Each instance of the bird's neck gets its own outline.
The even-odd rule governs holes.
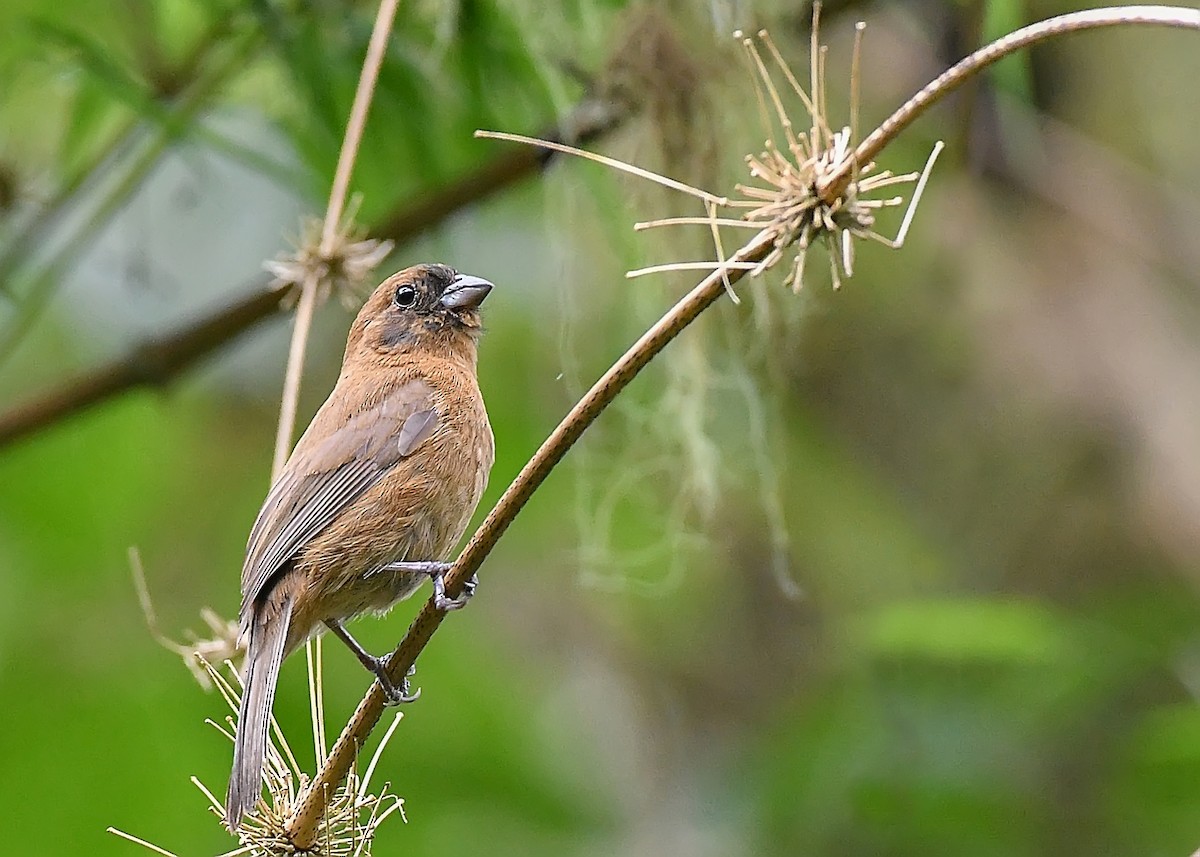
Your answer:
[[[477,338],[473,330],[450,330],[446,331],[429,332],[403,347],[376,351],[372,356],[371,362],[391,368],[400,369],[432,362],[449,363],[473,372],[476,368],[478,351]],[[350,361],[349,357],[343,365],[343,372]]]

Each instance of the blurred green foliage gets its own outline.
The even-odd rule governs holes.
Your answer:
[[[489,559],[472,608],[449,620],[418,663],[422,700],[407,710],[380,770],[406,802],[407,822],[385,826],[376,852],[460,854],[1182,855],[1200,846],[1200,499],[1200,307],[1195,272],[1200,151],[1184,114],[1194,115],[1195,34],[1129,31],[1082,37],[1013,61],[916,126],[885,158],[898,173],[921,163],[934,137],[950,140],[905,249],[861,248],[855,277],[833,294],[818,262],[799,298],[768,275],[674,343],[552,476]],[[222,792],[230,758],[226,741],[202,721],[225,712],[147,632],[131,585],[126,550],[139,545],[163,630],[196,628],[203,605],[233,615],[244,539],[265,490],[282,368],[282,330],[233,346],[165,392],[124,395],[0,451],[0,803],[9,819],[5,852],[42,855],[138,853],[103,830],[112,824],[186,856],[231,848],[188,776]],[[240,198],[205,223],[187,221],[188,201],[145,202],[164,175],[152,169],[118,197],[108,233],[119,259],[96,252],[59,271],[55,256],[138,158],[178,157],[195,171],[197,196],[214,190],[200,151],[270,174],[315,211],[322,208],[375,10],[373,3],[314,0],[6,0],[0,25],[0,175],[12,180],[0,218],[0,327],[28,326],[20,347],[0,355],[0,410],[18,405],[96,359],[97,339],[139,340],[146,292],[187,318],[225,293],[210,270],[180,271],[172,253],[140,242],[141,218],[179,226],[217,258],[262,210]],[[354,178],[369,223],[493,157],[500,147],[470,137],[476,126],[531,133],[562,117],[586,91],[635,93],[626,124],[597,147],[719,190],[741,179],[741,154],[761,147],[757,108],[727,31],[769,25],[789,62],[805,71],[808,11],[791,4],[403,2]],[[626,284],[624,269],[704,252],[706,238],[627,234],[630,221],[694,212],[685,201],[566,160],[529,185],[468,208],[443,230],[397,252],[390,267],[433,258],[495,279],[480,370],[499,450],[483,513],[581,391],[692,281],[683,275]],[[1067,5],[961,2],[825,5],[831,105],[844,104],[852,22],[869,20],[862,86],[864,128],[977,41]],[[317,332],[300,408],[310,415],[333,381],[348,315],[331,303]],[[276,710],[301,757],[312,765],[300,658],[286,664]],[[341,724],[368,683],[351,657],[328,647],[329,729]],[[355,628],[373,651],[393,645],[417,605]],[[267,131],[240,135],[215,119],[249,115]],[[48,311],[32,321],[21,309],[40,293]],[[166,152],[138,148],[158,134]]]

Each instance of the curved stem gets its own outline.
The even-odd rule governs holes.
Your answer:
[[[956,64],[920,90],[859,144],[853,156],[844,160],[840,168],[829,173],[820,183],[817,189],[821,198],[830,203],[842,195],[853,174],[855,167],[875,160],[884,147],[928,108],[961,85],[979,71],[1017,51],[1059,36],[1105,27],[1135,25],[1147,25],[1200,30],[1200,10],[1163,6],[1124,6],[1088,10],[1061,15],[1019,29],[976,51]]]
[[[649,362],[723,293],[727,285],[743,278],[747,271],[732,264],[762,261],[773,249],[772,236],[763,230],[729,259],[729,266],[714,271],[668,311],[605,374],[574,407],[516,477],[463,550],[446,577],[446,594],[456,597],[464,583],[479,567],[521,509],[582,433]],[[975,72],[1019,49],[1056,36],[1104,26],[1144,24],[1200,29],[1200,11],[1157,6],[1092,10],[1060,16],[1017,31],[972,54],[925,87],[862,142],[843,169],[829,175],[818,190],[822,197],[830,200],[843,192],[855,164],[873,160],[888,142],[935,101],[964,82]],[[372,683],[311,784],[299,797],[286,830],[298,850],[313,846],[317,825],[329,801],[346,776],[364,742],[382,715],[385,700],[377,683]],[[388,662],[388,674],[400,682],[446,616],[429,601],[422,608]]]
[[[445,578],[447,595],[459,595],[463,583],[475,573],[514,518],[582,433],[657,354],[726,291],[726,283],[735,283],[748,273],[745,269],[727,268],[714,271],[663,315],[588,391],[529,460],[479,527]],[[312,845],[318,823],[328,802],[349,771],[361,747],[384,711],[384,699],[378,683],[372,683],[317,775],[298,800],[287,828],[294,846],[301,849]],[[399,683],[447,614],[436,609],[430,600],[423,607],[388,661],[388,675]],[[729,263],[759,262],[774,248],[772,237],[764,229],[730,258]]]

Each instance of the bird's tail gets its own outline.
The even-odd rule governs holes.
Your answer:
[[[290,623],[293,601],[290,593],[282,592],[278,605],[267,604],[252,620],[243,681],[243,690],[235,736],[233,764],[226,800],[226,824],[231,832],[236,832],[242,818],[255,804],[261,793],[266,741],[278,676]]]

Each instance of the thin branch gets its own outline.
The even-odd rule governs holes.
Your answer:
[[[157,854],[167,857],[176,857],[176,855],[159,847],[145,840],[111,826],[106,829],[106,832],[113,834],[128,841],[141,846]]]
[[[522,143],[562,153],[571,154],[600,163],[609,167],[696,197],[719,206],[728,205],[728,198],[719,197],[697,188],[625,162],[555,141],[547,141],[511,133],[477,130],[474,137]]]
[[[459,594],[463,583],[475,573],[519,511],[583,432],[614,399],[661,350],[726,291],[726,282],[735,283],[749,272],[736,265],[759,262],[773,250],[773,237],[764,229],[730,258],[729,267],[713,272],[669,310],[604,375],[573,408],[516,477],[463,550],[446,577],[446,592],[453,596]],[[349,771],[358,752],[384,711],[384,696],[377,683],[373,683],[332,748],[316,778],[299,797],[287,830],[296,849],[310,848],[328,797],[334,793]],[[447,614],[435,609],[432,600],[426,603],[388,661],[388,673],[399,683]]]
[[[858,145],[853,157],[846,159],[842,167],[824,177],[818,188],[818,195],[829,204],[841,195],[851,179],[854,165],[872,162],[888,143],[931,106],[964,83],[982,69],[1020,50],[1059,36],[1105,27],[1144,25],[1200,30],[1200,10],[1165,6],[1124,6],[1085,10],[1050,18],[1015,31],[976,51],[953,66],[915,94]]]
[[[265,276],[247,286],[248,296],[177,330],[145,340],[120,357],[0,415],[0,448],[115,396],[143,387],[164,387],[211,354],[279,311],[280,295],[268,290]],[[548,162],[543,154],[523,147],[506,152],[459,179],[433,189],[392,213],[369,232],[403,244],[438,226],[455,213],[542,170]],[[623,122],[628,110],[611,102],[586,100],[561,124],[548,129],[542,136],[547,139],[566,139],[581,143],[593,141]]]
[[[266,289],[266,278],[262,277],[250,297],[163,336],[150,338],[136,345],[122,357],[78,377],[28,403],[19,405],[0,416],[0,446],[16,441],[116,395],[142,387],[162,387],[203,358],[278,311],[281,296]]]
[[[326,255],[331,251],[344,210],[350,181],[382,63],[398,7],[398,0],[382,0],[371,35],[338,161],[327,207],[321,238],[322,254]]]
[[[281,472],[290,454],[292,437],[294,430],[301,381],[308,338],[314,314],[320,281],[315,273],[310,273],[301,288],[301,292],[294,319],[293,335],[290,341],[273,458],[272,481]]]
[[[397,11],[399,0],[382,0],[373,27],[342,144],[322,227],[319,258],[327,260],[331,257],[338,236],[350,181],[385,52]],[[303,283],[290,346],[272,469],[272,480],[281,472],[290,452],[307,342],[318,292],[322,284],[316,272],[310,272]]]

